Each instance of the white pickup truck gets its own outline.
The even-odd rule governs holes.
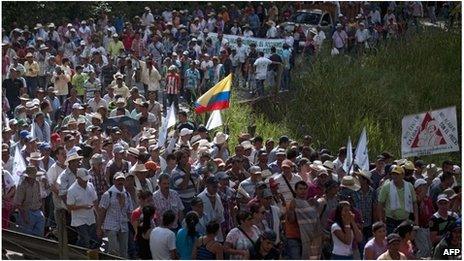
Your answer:
[[[279,24],[278,27],[283,29],[287,31],[293,31],[296,27],[301,26],[305,34],[306,35],[310,29],[320,26],[322,30],[326,32],[330,32],[334,25],[334,19],[333,15],[329,12],[321,9],[301,9],[303,10],[298,10],[295,14],[290,17],[289,21]]]

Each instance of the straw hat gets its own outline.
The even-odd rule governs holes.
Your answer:
[[[219,145],[225,143],[228,139],[229,137],[230,136],[222,132],[218,132],[214,138],[213,141],[214,144],[218,144]]]
[[[148,170],[145,166],[145,164],[136,164],[134,170],[132,171],[137,172],[147,172]]]
[[[38,172],[36,167],[34,166],[27,166],[24,174],[22,174],[26,177],[30,177],[28,178],[34,179],[38,176],[41,176],[45,173],[41,172]]]
[[[348,175],[347,175],[342,178],[341,184],[340,186],[347,188],[354,191],[358,191],[361,187],[359,183],[359,180],[352,176]]]
[[[120,103],[125,104],[122,106],[126,106],[126,102],[125,98],[118,98],[118,100],[114,103],[118,104],[122,104]]]
[[[77,152],[74,152],[68,155],[67,156],[66,163],[67,163],[74,160],[81,160],[83,157],[77,154]]]
[[[372,182],[371,177],[372,175],[370,171],[359,170],[358,172],[355,172],[356,174],[365,178],[369,180],[369,182]]]
[[[29,161],[33,160],[38,161],[42,160],[44,158],[41,154],[40,152],[32,152],[31,154],[30,152],[30,157],[27,157],[26,160]]]

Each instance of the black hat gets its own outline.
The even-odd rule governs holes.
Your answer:
[[[207,132],[207,130],[205,126],[204,125],[200,125],[197,130],[199,132]]]
[[[211,176],[206,179],[206,184],[211,185],[219,184],[218,183],[219,181],[218,180],[215,176]]]
[[[203,203],[202,199],[198,197],[194,197],[191,202],[191,206],[194,206],[200,203],[203,204]]]
[[[268,240],[273,241],[271,242],[275,242],[276,238],[277,237],[275,232],[273,230],[267,229],[261,234],[261,236],[262,238]]]
[[[279,139],[279,145],[280,143],[289,142],[290,141],[288,137],[286,136],[281,136]]]
[[[401,241],[401,237],[397,234],[395,233],[393,233],[387,236],[387,240],[388,244],[391,244],[397,241]]]

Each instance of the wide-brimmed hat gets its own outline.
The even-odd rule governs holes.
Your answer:
[[[30,99],[28,94],[24,94],[20,96],[19,99],[25,101],[29,101]]]
[[[214,144],[218,144],[219,145],[225,143],[228,139],[229,137],[230,136],[222,132],[218,132],[214,138],[213,141]]]
[[[119,98],[118,98],[115,103],[116,104],[124,104],[124,106],[126,106],[126,102],[125,98],[121,98],[123,97]]]
[[[77,154],[77,152],[73,152],[73,153],[67,155],[66,163],[67,163],[74,160],[81,160],[83,157]]]
[[[145,166],[145,164],[136,164],[133,170],[135,172],[147,172],[148,170]]]
[[[118,71],[117,73],[113,75],[113,78],[116,79],[123,79],[124,75]]]
[[[361,187],[358,179],[352,176],[348,175],[347,175],[342,178],[341,184],[340,186],[347,188],[354,191],[358,191]]]
[[[332,161],[328,160],[327,160],[321,165],[324,167],[329,171],[333,171],[334,169],[334,165]]]
[[[26,58],[33,57],[33,54],[31,53],[27,53],[25,57]]]
[[[359,176],[361,176],[369,180],[369,182],[373,182],[372,181],[371,177],[372,175],[370,171],[360,170],[354,173],[357,174]]]
[[[44,158],[41,154],[40,152],[34,152],[30,153],[30,156],[26,158],[27,161],[36,160],[34,161],[39,161],[43,159]]]
[[[39,172],[35,166],[27,166],[24,174],[22,174],[26,177],[30,177],[28,178],[34,179],[38,176],[40,176],[44,174],[43,172]]]

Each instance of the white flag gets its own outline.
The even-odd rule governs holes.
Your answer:
[[[347,152],[345,160],[343,165],[343,169],[348,176],[349,174],[350,168],[353,162],[352,146],[350,137],[349,136],[348,142],[346,148]]]
[[[15,149],[15,151],[13,161],[12,176],[16,186],[17,185],[18,185],[20,178],[25,170],[26,170],[26,165],[24,160],[20,152],[19,147],[20,144],[18,144]]]
[[[368,144],[366,128],[364,127],[359,139],[358,142],[355,152],[355,162],[361,170],[368,171],[369,171],[369,166],[368,151],[367,144]]]
[[[36,136],[35,131],[35,123],[36,122],[32,121],[31,126],[31,135],[34,139],[36,137],[35,134]]]
[[[167,122],[168,122],[167,118],[164,118],[164,120],[159,128],[158,146],[161,148],[162,147],[164,147],[164,144],[166,140],[167,132]]]
[[[176,122],[176,118],[174,102],[173,102],[170,107],[170,109],[167,114],[167,129],[168,129],[173,126],[174,126]]]
[[[207,130],[211,130],[217,127],[222,126],[222,119],[221,115],[220,110],[214,110],[211,114],[211,115],[208,120],[206,127]]]

